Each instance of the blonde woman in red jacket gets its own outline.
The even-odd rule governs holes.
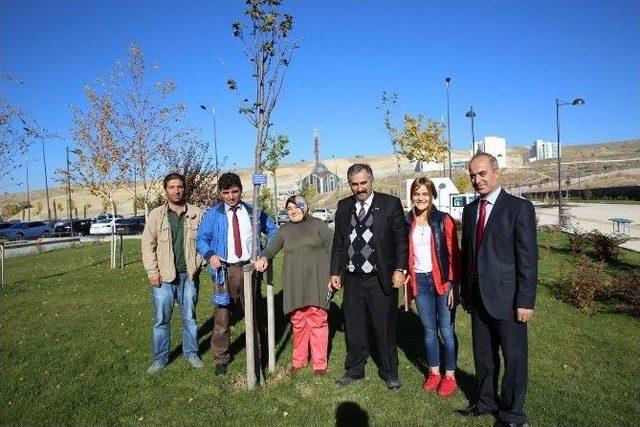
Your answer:
[[[453,395],[458,387],[455,377],[457,346],[454,324],[455,310],[457,303],[457,292],[455,284],[459,283],[460,255],[455,224],[451,216],[436,209],[433,203],[438,194],[432,181],[424,176],[413,181],[411,188],[411,199],[413,207],[406,217],[409,226],[409,274],[407,280],[407,292],[409,296],[415,298],[417,310],[424,329],[424,336],[429,372],[422,386],[425,391],[435,391],[443,397]],[[444,358],[441,357],[438,332],[444,343]],[[444,375],[441,374],[441,359],[444,359]]]

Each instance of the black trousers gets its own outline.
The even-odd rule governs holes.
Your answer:
[[[397,290],[393,291],[391,295],[385,295],[383,291],[377,275],[358,275],[346,273],[345,277],[343,310],[345,319],[345,330],[347,349],[347,356],[345,362],[346,374],[353,377],[360,377],[364,375],[364,367],[369,355],[368,340],[369,325],[371,327],[376,341],[379,360],[379,375],[384,379],[398,379],[398,359],[396,343],[397,307]]]
[[[477,407],[484,411],[498,411],[498,418],[504,422],[521,423],[526,422],[526,416],[523,409],[527,385],[528,372],[528,365],[527,328],[526,323],[519,322],[514,318],[505,320],[492,318],[485,308],[479,295],[476,284],[473,300],[473,309],[471,314],[473,349],[476,375],[479,382]],[[500,370],[500,350],[502,350],[504,361],[504,372],[501,388],[501,397],[497,393]]]

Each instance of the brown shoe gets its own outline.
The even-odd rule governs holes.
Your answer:
[[[314,376],[324,376],[328,370],[324,369],[313,370]]]
[[[291,366],[289,370],[289,375],[292,376],[294,375],[302,369],[304,367],[299,367]]]

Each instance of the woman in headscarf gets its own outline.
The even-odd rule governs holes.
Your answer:
[[[285,315],[290,314],[293,340],[292,365],[289,373],[294,374],[309,363],[309,349],[311,354],[311,359],[314,375],[321,376],[325,374],[327,369],[327,353],[329,332],[327,302],[326,297],[333,233],[324,222],[309,215],[309,209],[306,200],[297,194],[288,198],[285,205],[290,222],[286,223],[281,227],[256,263],[256,270],[262,271],[266,270],[269,261],[283,248],[284,252],[282,264],[283,310]]]

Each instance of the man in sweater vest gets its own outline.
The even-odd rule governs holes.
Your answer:
[[[335,219],[335,228],[331,259],[330,288],[337,292],[344,283],[345,292],[343,306],[345,319],[347,350],[345,365],[346,374],[335,382],[340,387],[345,387],[364,376],[364,367],[369,355],[367,330],[371,327],[376,339],[379,361],[379,374],[391,391],[401,389],[401,383],[398,377],[398,360],[396,344],[397,304],[397,290],[405,280],[407,264],[408,245],[402,206],[399,198],[382,193],[373,192],[372,185],[374,177],[370,166],[365,164],[354,164],[347,170],[347,177],[353,195],[339,201]]]

